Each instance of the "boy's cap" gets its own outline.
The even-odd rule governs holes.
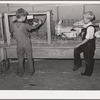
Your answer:
[[[27,16],[28,14],[28,12],[22,8],[21,8],[17,10],[16,13],[16,17],[19,18],[22,16]]]
[[[93,12],[89,11],[85,13],[84,13],[83,17],[91,20],[92,22],[95,18],[95,14],[94,16]]]

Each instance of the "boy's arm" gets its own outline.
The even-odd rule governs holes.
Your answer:
[[[90,37],[94,35],[94,28],[92,27],[88,27],[87,31],[87,35],[85,36],[85,40],[84,40],[79,44],[74,48],[80,47],[79,46],[84,44],[90,39],[92,38]]]
[[[31,25],[27,24],[26,27],[28,31],[35,30],[43,23],[41,22],[43,21],[39,20],[38,24],[34,25]]]
[[[44,16],[44,18],[39,20],[38,24],[34,25],[30,25],[28,23],[26,28],[28,31],[35,30],[40,27],[44,24],[46,20],[46,16]]]
[[[84,39],[82,42],[75,46],[75,48],[77,48],[82,45],[86,43],[89,39]]]
[[[40,22],[39,29],[46,21],[47,17],[45,16],[41,19],[39,19],[39,24]]]

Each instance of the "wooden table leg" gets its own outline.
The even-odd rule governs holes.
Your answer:
[[[0,62],[0,75],[2,75],[2,62]]]
[[[6,59],[5,59],[3,63],[3,67],[5,68],[5,71],[9,70],[10,66],[10,59],[8,58]]]

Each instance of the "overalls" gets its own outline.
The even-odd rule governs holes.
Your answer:
[[[29,37],[29,32],[25,29],[24,24],[24,23],[17,22],[16,24],[15,22],[13,26],[15,31],[14,30],[15,37],[17,41],[17,53],[19,66],[18,69],[18,73],[24,73],[24,69],[25,70],[23,63],[24,65],[24,54],[26,53],[27,60],[29,65],[29,71],[31,74],[34,70],[34,68],[32,58],[32,47],[31,49],[32,45],[31,47],[31,41]]]
[[[95,36],[93,39],[89,39],[86,43],[82,45],[77,48],[74,49],[74,65],[78,67],[81,67],[82,65],[82,61],[80,57],[80,53],[84,52],[83,53],[86,67],[85,72],[85,74],[91,75],[93,72],[94,63],[93,56],[94,58],[95,44]],[[91,26],[93,27],[93,25],[92,25],[88,26],[88,27],[83,29],[82,31],[85,33],[83,33],[82,42],[85,38],[87,33],[85,32],[87,32],[87,28]],[[95,31],[94,32],[95,34]]]

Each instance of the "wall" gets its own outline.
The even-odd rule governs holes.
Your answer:
[[[17,10],[19,8],[23,8],[28,11],[41,11],[52,10],[52,13],[55,14],[51,17],[53,17],[52,24],[52,33],[55,33],[54,28],[55,28],[55,24],[59,19],[68,20],[74,20],[74,22],[77,18],[79,21],[82,17],[82,14],[86,11],[93,11],[93,12],[95,15],[97,20],[100,20],[100,13],[99,15],[100,4],[85,4],[85,7],[84,4],[58,4],[60,5],[56,4],[50,4],[52,5],[48,4],[0,4],[0,13],[9,12],[13,12]],[[42,28],[43,29],[39,30],[41,33],[46,33],[46,25],[47,27],[46,23]],[[67,20],[65,23],[68,23]],[[68,24],[64,24],[66,25]]]
[[[88,5],[90,4],[86,5],[85,6],[85,11],[91,11],[95,14],[96,18],[96,20],[100,20],[100,4],[94,4]]]
[[[0,13],[8,12],[8,9],[7,4],[1,4],[0,2]]]
[[[82,18],[83,10],[83,5],[78,5],[74,4],[76,5],[69,5],[63,6],[59,6],[59,18],[62,19],[81,19]]]
[[[15,11],[20,8],[22,8],[26,10],[27,11],[33,11],[32,5],[28,4],[10,4],[8,5],[9,9],[9,12],[11,12]]]
[[[100,4],[85,4],[85,9],[83,4],[65,4],[57,5],[51,4],[53,5],[47,4],[44,5],[44,4],[39,5],[38,3],[38,5],[34,4],[30,5],[32,4],[0,4],[0,13],[8,12],[12,12],[17,10],[19,8],[23,8],[28,11],[41,11],[48,10],[52,10],[52,11],[54,15],[53,14],[53,19],[56,20],[59,18],[60,19],[81,19],[82,15],[84,11],[89,11],[89,10],[94,12],[94,15],[95,13],[97,19],[100,19],[100,13],[99,15]]]
[[[54,13],[53,18],[55,20],[57,20],[57,6],[47,5],[40,5],[42,6],[38,5],[33,5],[34,12],[35,11],[41,11],[52,10],[53,15]]]

